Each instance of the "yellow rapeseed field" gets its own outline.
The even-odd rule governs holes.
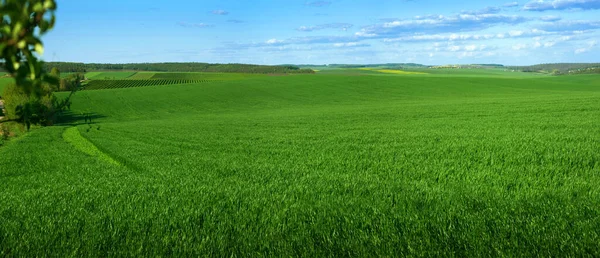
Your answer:
[[[428,73],[418,72],[412,72],[400,70],[383,69],[371,68],[358,68],[361,70],[379,72],[381,73],[394,74],[411,75],[426,74]]]

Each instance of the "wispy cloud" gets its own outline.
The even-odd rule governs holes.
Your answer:
[[[545,22],[555,22],[560,20],[563,18],[556,16],[543,16],[538,19]]]
[[[325,24],[313,26],[302,26],[296,29],[296,30],[300,31],[307,32],[318,30],[329,29],[340,29],[345,31],[352,27],[353,27],[353,25],[348,23],[331,23],[329,24]]]
[[[473,41],[497,39],[522,38],[527,37],[532,37],[552,35],[556,35],[559,33],[553,32],[548,32],[536,29],[530,30],[511,30],[506,32],[496,33],[487,33],[483,34],[471,33],[452,33],[432,34],[414,35],[395,38],[386,38],[382,41],[386,43],[401,42],[429,42],[434,41],[438,42],[443,41],[453,42],[460,41]]]
[[[231,19],[226,21],[230,23],[235,23],[239,24],[240,23],[244,23],[244,21],[235,19]]]
[[[519,43],[512,46],[512,48],[513,50],[518,51],[523,50],[528,48],[527,44],[521,43]]]
[[[274,38],[267,40],[263,42],[247,43],[236,43],[228,44],[232,47],[239,48],[253,48],[268,47],[277,46],[294,45],[317,44],[326,44],[347,43],[356,42],[361,40],[359,37],[353,36],[307,36],[305,37],[296,37],[284,39],[280,39]]]
[[[337,43],[333,44],[334,47],[339,48],[352,48],[363,47],[367,47],[371,46],[370,44],[357,42],[349,42],[347,43]]]
[[[571,20],[573,16],[571,12],[559,13],[526,13],[513,13],[523,7],[517,1],[496,7],[492,6],[476,10],[464,10],[457,14],[447,15],[432,15],[385,19],[371,19],[374,23],[356,29],[354,24],[346,23],[330,23],[302,26],[295,29],[300,32],[310,32],[324,30],[313,36],[306,36],[286,37],[274,34],[272,38],[263,41],[228,43],[223,47],[250,52],[270,52],[285,53],[299,51],[326,53],[341,53],[348,54],[353,51],[368,51],[392,58],[406,58],[411,55],[418,59],[419,56],[438,60],[445,58],[486,58],[494,56],[503,60],[508,60],[514,56],[524,56],[533,53],[550,55],[581,53],[595,53],[598,45],[586,42],[596,38],[600,29],[600,20]],[[327,30],[353,30],[353,33],[332,33],[327,37]],[[325,1],[305,3],[307,5],[324,6],[332,3]]]
[[[312,1],[314,2],[309,2],[304,5],[315,7],[322,7],[330,5],[332,3],[329,1]]]
[[[550,23],[540,26],[539,28],[546,31],[582,31],[600,29],[600,21],[575,20],[564,20],[561,21]]]
[[[199,23],[193,23],[183,22],[179,22],[176,24],[182,27],[191,28],[210,28],[215,26],[213,24]]]
[[[228,11],[222,10],[215,10],[211,11],[212,14],[219,15],[228,15],[229,13]]]
[[[494,14],[499,13],[502,9],[498,7],[493,7],[489,6],[491,7],[487,7],[480,10],[470,11],[463,11],[460,13],[465,14],[475,15],[488,14]]]
[[[357,36],[374,38],[375,37],[393,37],[417,31],[424,33],[436,33],[476,30],[480,30],[503,24],[511,24],[511,25],[523,23],[530,19],[516,15],[488,14],[481,14],[477,15],[469,14],[459,14],[461,15],[445,16],[441,15],[419,16],[409,20],[396,20],[376,25],[368,26],[357,32]]]
[[[580,54],[585,53],[590,51],[597,45],[597,41],[595,40],[593,40],[588,42],[587,46],[580,48],[579,48],[575,50],[575,54]]]
[[[519,3],[517,2],[509,2],[511,3],[507,3],[502,6],[504,7],[515,7],[519,6]]]
[[[537,11],[560,10],[572,10],[576,9],[585,10],[593,10],[600,9],[600,0],[547,0],[536,0],[528,3],[523,7],[523,10],[530,11]]]

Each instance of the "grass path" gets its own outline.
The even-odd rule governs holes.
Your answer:
[[[97,148],[96,146],[81,135],[77,127],[71,127],[66,129],[62,135],[63,139],[70,144],[76,149],[91,156],[96,157],[101,160],[109,163],[115,165],[120,166],[121,164],[112,158],[108,155]]]

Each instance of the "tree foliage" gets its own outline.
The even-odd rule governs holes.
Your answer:
[[[17,86],[22,87],[25,93],[29,95],[34,94],[41,97],[44,93],[41,89],[44,82],[49,83],[57,83],[51,76],[46,75],[42,68],[42,64],[34,53],[43,54],[44,50],[40,37],[54,27],[56,4],[54,0],[3,0],[0,8],[0,12],[2,16],[2,23],[0,29],[0,58],[5,60],[4,67],[16,80]]]
[[[69,105],[72,94],[66,100],[58,100],[52,93],[60,88],[60,75],[58,70],[47,73],[43,63],[38,60],[38,55],[43,55],[44,49],[40,37],[53,28],[55,21],[56,2],[52,0],[1,0],[0,13],[2,17],[0,28],[0,59],[4,59],[3,68],[15,79],[15,83],[6,88],[3,94],[7,116],[11,120],[25,124],[29,128],[33,124],[51,125],[57,114]],[[69,89],[76,90],[76,87],[69,86]]]

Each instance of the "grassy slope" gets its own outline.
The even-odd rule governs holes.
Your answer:
[[[600,165],[600,116],[598,76],[523,78],[506,78],[414,76],[356,76],[323,74],[275,77],[253,77],[246,80],[163,87],[79,92],[73,106],[74,112],[92,111],[102,115],[94,126],[78,125],[81,135],[91,143],[122,166],[85,155],[61,139],[66,126],[40,129],[0,151],[0,254],[39,254],[54,252],[99,255],[219,255],[244,254],[321,256],[325,255],[392,256],[435,254],[466,256],[499,255],[599,255],[597,245],[600,240]],[[46,148],[33,148],[41,142]]]

